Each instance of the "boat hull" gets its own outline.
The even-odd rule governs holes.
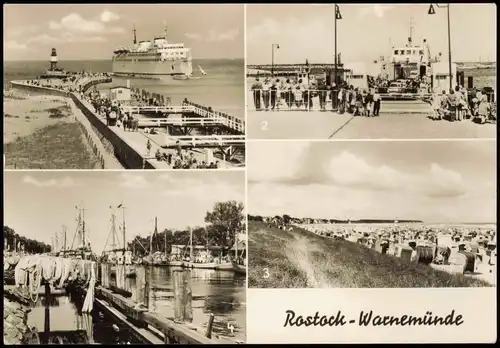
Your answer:
[[[192,75],[192,64],[190,60],[182,61],[181,60],[171,61],[167,60],[163,61],[157,60],[134,60],[131,58],[113,58],[112,73],[120,75]]]
[[[224,263],[222,264],[218,264],[215,269],[221,271],[232,271],[239,274],[246,274],[246,266],[233,263]]]
[[[197,263],[185,262],[183,266],[184,267],[189,268],[208,269],[216,269],[217,265],[217,263]]]

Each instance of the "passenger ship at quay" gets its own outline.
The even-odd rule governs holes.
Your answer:
[[[115,76],[145,76],[156,77],[164,75],[183,76],[188,77],[192,75],[192,62],[191,49],[184,47],[184,43],[168,43],[167,38],[167,29],[165,26],[164,36],[156,38],[152,41],[137,41],[135,27],[133,30],[133,47],[122,47],[114,51],[112,62],[112,70]]]

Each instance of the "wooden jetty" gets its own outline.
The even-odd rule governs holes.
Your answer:
[[[123,292],[110,290],[110,278],[111,264],[103,263],[98,266],[99,274],[99,283],[95,289],[96,304],[101,309],[118,319],[142,339],[152,344],[208,344],[229,343],[229,341],[212,338],[211,324],[214,315],[208,316],[209,323],[207,330],[203,332],[191,325],[193,318],[191,280],[190,271],[181,269],[173,271],[174,318],[168,318],[154,312],[149,311],[150,293],[149,275],[152,266],[137,266],[136,291],[127,293],[127,289]],[[125,279],[117,280],[117,284],[123,287],[125,283]],[[112,265],[118,267],[123,267],[126,265]],[[117,272],[124,276],[126,272]],[[79,289],[82,295],[85,289]]]

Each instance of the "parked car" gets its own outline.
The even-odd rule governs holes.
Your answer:
[[[398,82],[392,82],[389,86],[388,90],[386,91],[390,94],[397,93],[403,93],[405,88],[405,87],[402,83]]]

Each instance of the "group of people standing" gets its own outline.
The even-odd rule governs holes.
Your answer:
[[[337,87],[328,85],[324,79],[318,80],[312,78],[308,83],[301,79],[273,79],[266,77],[262,83],[258,76],[251,87],[255,109],[258,111],[277,111],[285,109],[290,110],[302,110],[306,111],[315,110],[326,111],[328,103],[332,111],[336,111],[340,113],[348,112],[356,116],[378,116],[380,111],[381,99],[380,95],[371,89],[360,91],[356,88],[343,84]]]
[[[451,88],[447,94],[444,89],[441,94],[435,93],[432,98],[432,104],[434,112],[432,119],[437,120],[441,120],[445,118],[452,122],[458,121],[459,122],[468,119],[473,121],[477,119],[482,124],[487,122],[496,120],[496,115],[493,111],[492,103],[489,102],[487,95],[478,90],[473,89],[469,91],[462,86],[456,86],[454,90]]]

